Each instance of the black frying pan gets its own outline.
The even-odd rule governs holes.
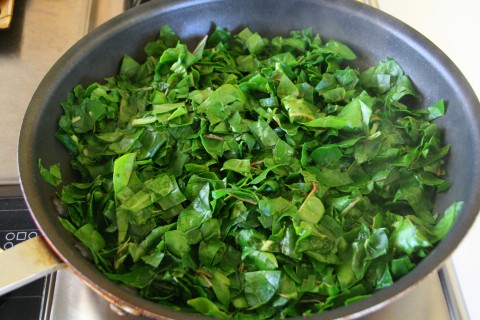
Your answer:
[[[21,183],[29,207],[45,239],[58,256],[91,286],[109,300],[136,313],[158,318],[196,319],[200,316],[177,312],[141,298],[107,279],[74,248],[76,241],[59,223],[51,200],[55,190],[44,182],[38,172],[37,159],[42,158],[44,164],[61,163],[63,175],[71,179],[73,172],[67,172],[69,156],[54,136],[61,111],[59,105],[77,83],[87,84],[117,73],[122,54],[128,54],[141,60],[143,44],[157,37],[160,28],[167,23],[181,37],[195,43],[212,29],[214,23],[231,30],[238,30],[246,26],[266,36],[287,35],[290,30],[311,27],[325,39],[333,38],[348,44],[358,55],[357,67],[364,68],[374,64],[388,56],[394,57],[411,77],[423,97],[419,104],[424,107],[444,97],[449,111],[437,123],[444,129],[446,143],[453,144],[447,170],[452,187],[436,201],[436,212],[442,212],[452,201],[465,200],[464,209],[450,233],[415,269],[391,286],[376,293],[371,297],[344,307],[313,316],[312,319],[327,319],[360,316],[377,309],[416,284],[439,267],[458,245],[475,219],[480,207],[480,132],[479,103],[467,81],[449,59],[427,39],[401,22],[377,10],[351,0],[200,0],[196,1],[154,1],[131,10],[111,20],[90,33],[70,49],[53,67],[41,83],[33,97],[26,113],[21,131],[18,158]]]

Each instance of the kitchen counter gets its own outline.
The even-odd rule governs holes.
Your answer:
[[[45,74],[58,58],[78,39],[85,33],[85,26],[79,21],[86,21],[88,12],[88,1],[76,0],[67,2],[59,1],[30,1],[16,1],[15,6],[14,17],[9,30],[0,30],[0,68],[1,72],[0,83],[0,97],[1,107],[0,128],[2,128],[2,136],[0,140],[0,176],[2,183],[18,183],[17,162],[16,163],[17,145],[22,119],[29,102],[35,90]],[[66,10],[75,10],[78,14],[74,17],[78,20],[70,21],[72,17],[60,14]],[[43,21],[58,21],[59,18],[63,27],[59,33],[57,23],[37,23]]]
[[[0,127],[2,131],[0,141],[0,183],[5,184],[13,184],[18,183],[17,163],[17,149],[21,123],[27,107],[33,94],[43,77],[55,62],[77,41],[91,29],[115,15],[123,11],[123,1],[117,0],[78,0],[60,1],[38,0],[15,1],[14,17],[8,30],[0,30]],[[64,14],[69,11],[76,14]]]

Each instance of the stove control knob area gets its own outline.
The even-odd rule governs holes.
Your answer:
[[[10,231],[5,233],[1,243],[2,243],[1,249],[6,250],[21,242],[35,237],[39,235],[38,231],[34,230],[24,230],[20,231]]]

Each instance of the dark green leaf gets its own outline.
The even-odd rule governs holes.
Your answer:
[[[254,272],[248,272],[244,274],[245,282],[244,284],[245,288],[245,297],[249,306],[252,308],[257,308],[269,302],[276,293],[280,283],[281,272],[277,271],[256,271]]]
[[[230,318],[230,316],[222,311],[212,302],[209,299],[201,297],[191,299],[187,301],[188,305],[192,306],[197,312],[206,316],[218,318]]]
[[[41,159],[38,159],[37,165],[38,164],[39,171],[43,179],[53,186],[57,186],[61,184],[62,183],[62,179],[60,169],[60,164],[55,164],[50,166],[49,169],[45,168],[42,164]]]

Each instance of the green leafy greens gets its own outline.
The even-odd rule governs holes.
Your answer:
[[[442,215],[432,214],[434,194],[448,189],[443,164],[450,147],[442,145],[440,128],[430,121],[444,115],[444,100],[426,108],[414,109],[405,105],[405,96],[418,96],[409,78],[395,60],[389,58],[362,72],[347,65],[357,57],[346,45],[334,40],[324,41],[310,29],[294,31],[287,37],[265,38],[247,28],[236,34],[218,27],[191,52],[169,26],[161,28],[160,37],[144,46],[147,57],[141,64],[128,55],[122,59],[119,74],[85,87],[78,85],[62,104],[63,110],[56,135],[72,156],[71,165],[79,173],[79,180],[63,187],[58,195],[68,209],[68,218],[58,218],[90,251],[94,263],[109,278],[135,288],[141,296],[176,309],[220,318],[267,319],[313,314],[352,303],[388,286],[415,267],[447,233],[461,209],[462,203],[455,203]],[[49,171],[39,162],[42,174],[55,185],[59,183],[59,168],[53,165]]]

